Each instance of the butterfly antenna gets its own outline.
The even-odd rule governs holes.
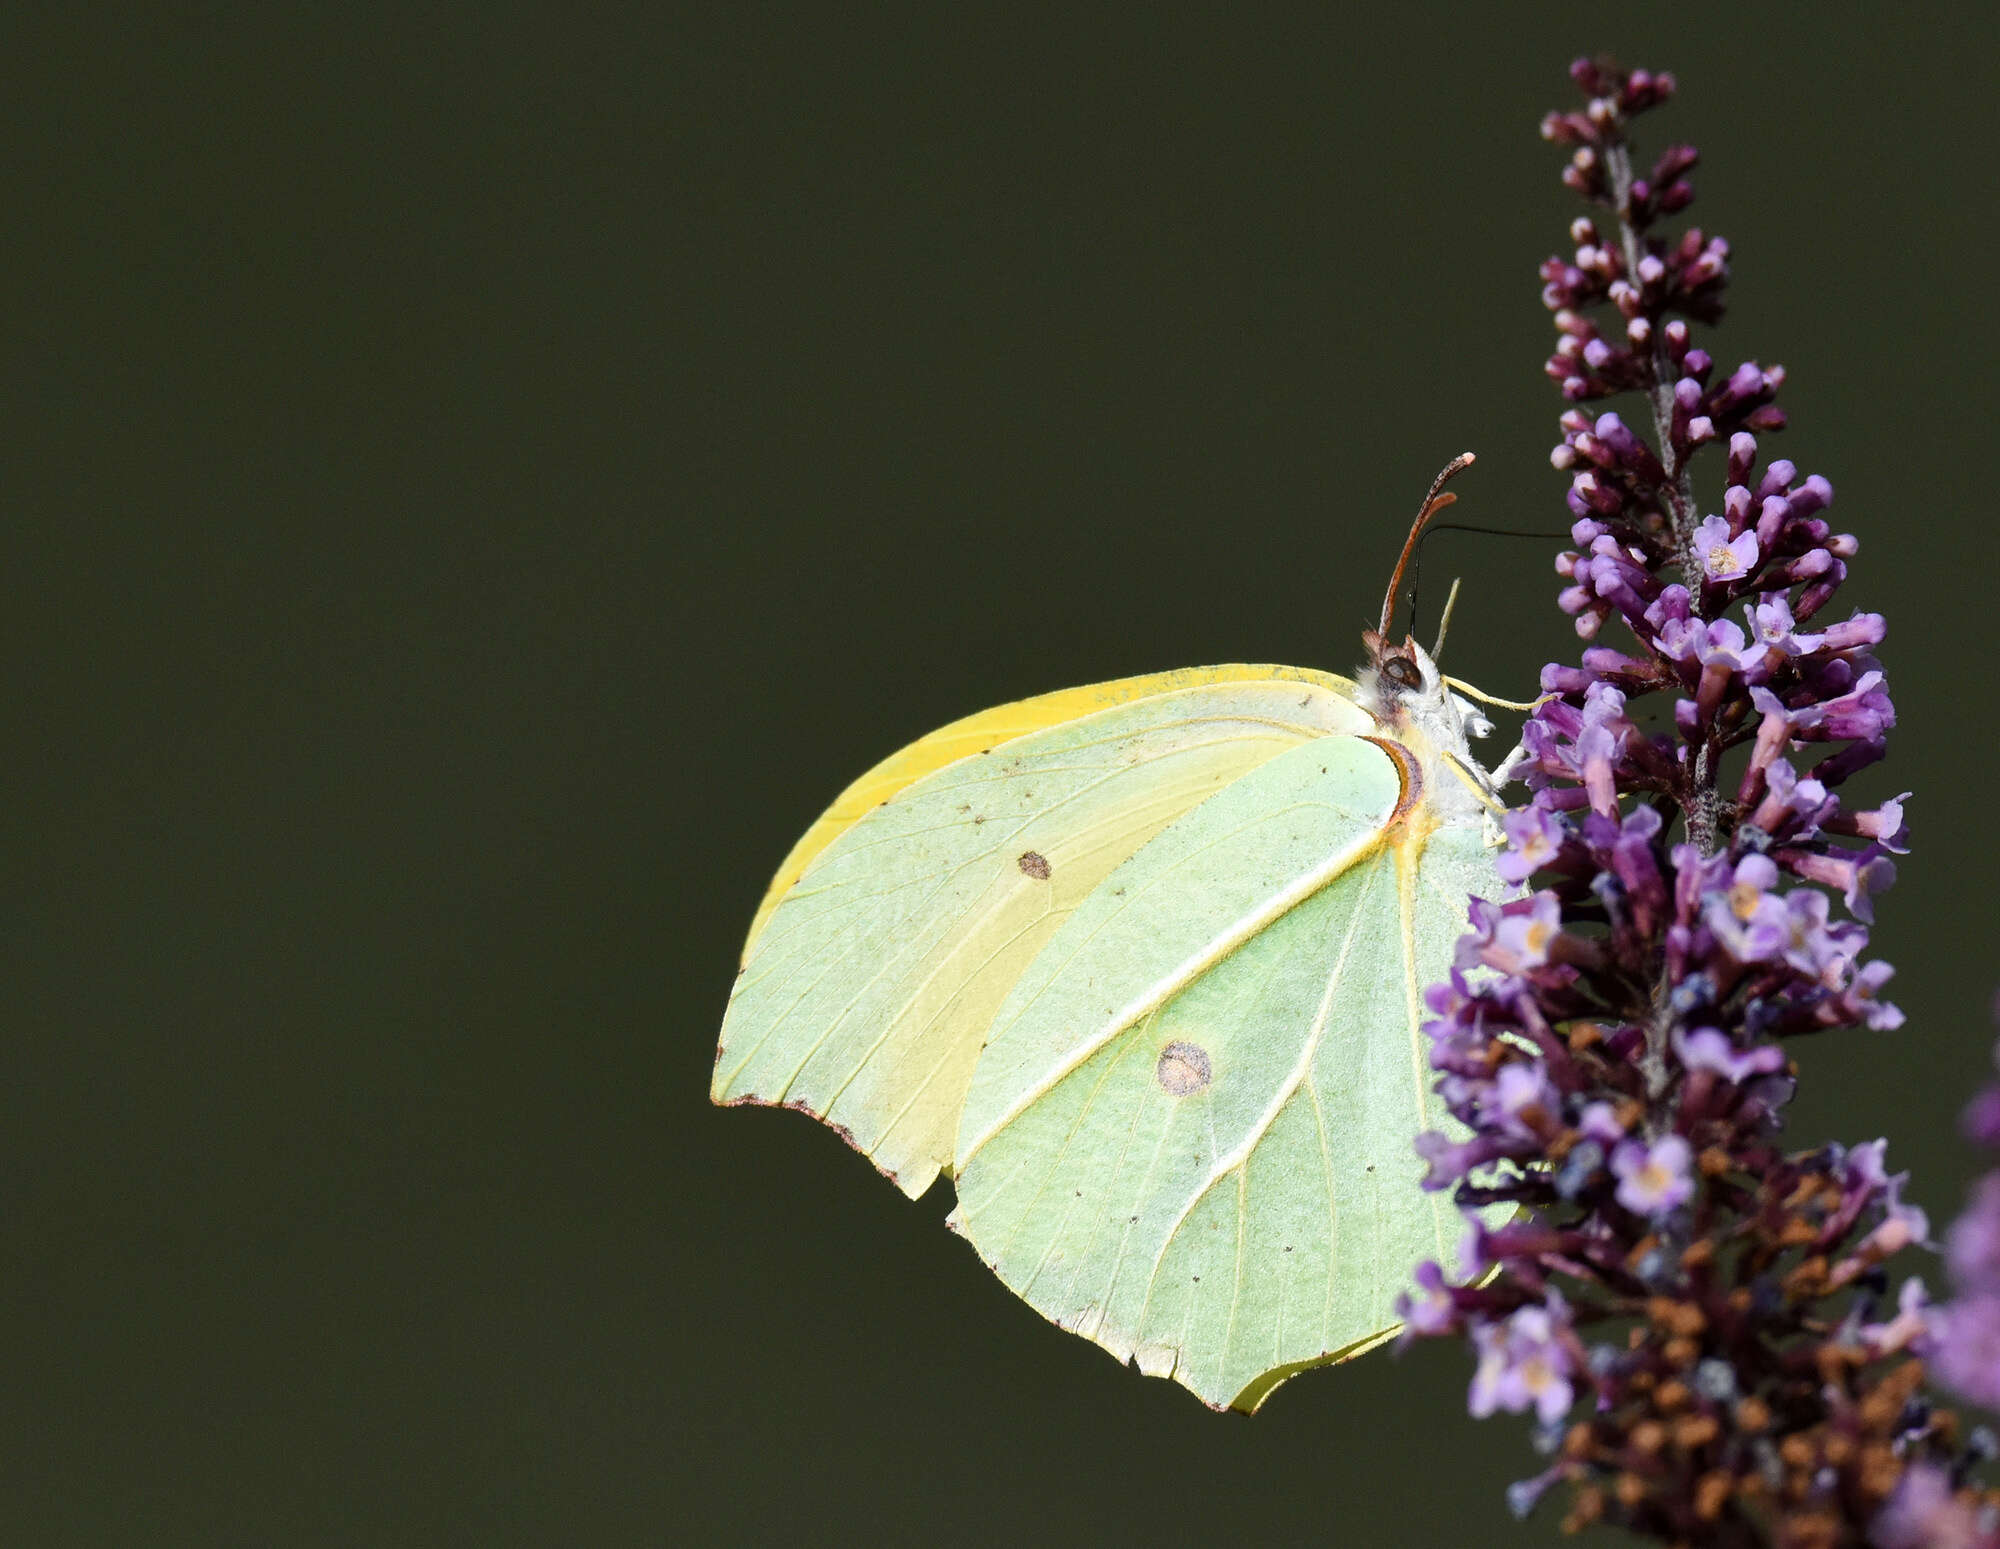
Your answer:
[[[1425,549],[1435,535],[1447,532],[1459,532],[1493,536],[1525,537],[1562,540],[1570,539],[1571,535],[1567,530],[1540,530],[1512,529],[1444,522],[1433,522],[1425,526],[1411,557],[1409,601],[1413,631],[1420,616],[1419,603],[1422,561]],[[1439,639],[1442,643],[1443,631],[1441,626]]]
[[[1474,453],[1466,452],[1451,460],[1435,477],[1407,537],[1384,597],[1378,633],[1386,640],[1392,619],[1396,597],[1406,568],[1420,536],[1431,517],[1455,501],[1456,496],[1443,492],[1443,486],[1475,461]]]

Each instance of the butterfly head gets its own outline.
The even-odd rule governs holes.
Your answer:
[[[1358,673],[1358,701],[1389,729],[1410,725],[1449,729],[1457,741],[1467,736],[1484,736],[1491,729],[1484,716],[1451,689],[1434,658],[1408,635],[1400,645],[1393,644],[1378,631],[1366,630],[1362,638],[1368,656]]]
[[[1367,659],[1358,675],[1357,701],[1373,715],[1385,733],[1416,749],[1433,750],[1468,761],[1467,738],[1489,735],[1492,723],[1470,702],[1452,691],[1432,655],[1407,634],[1400,645],[1392,644],[1389,632],[1401,581],[1417,542],[1431,518],[1455,500],[1442,486],[1475,461],[1469,451],[1452,460],[1435,478],[1410,530],[1384,596],[1379,626],[1362,633]]]
[[[1379,631],[1369,630],[1362,637],[1368,656],[1357,675],[1356,701],[1374,717],[1382,732],[1415,752],[1421,764],[1429,766],[1441,757],[1449,757],[1464,767],[1478,767],[1469,750],[1469,739],[1490,735],[1494,726],[1477,706],[1454,690],[1429,652],[1407,636],[1400,645],[1391,644]]]

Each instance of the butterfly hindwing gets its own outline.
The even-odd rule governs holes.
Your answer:
[[[1400,808],[1399,762],[1372,741],[1339,736],[1274,757],[1160,833],[1113,874],[1049,941],[1000,1011],[972,1082],[960,1131],[957,1227],[1014,1291],[1050,1318],[1156,1374],[1173,1376],[1212,1405],[1253,1408],[1286,1374],[1366,1348],[1395,1327],[1392,1299],[1420,1258],[1449,1259],[1457,1219],[1439,1197],[1421,1191],[1410,1137],[1440,1120],[1419,1046],[1417,988],[1443,974],[1469,890],[1493,891],[1491,863],[1477,825],[1441,828]]]

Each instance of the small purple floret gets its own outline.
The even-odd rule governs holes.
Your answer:
[[[1704,519],[1695,532],[1693,542],[1703,579],[1711,585],[1741,580],[1756,567],[1759,557],[1759,545],[1755,531],[1747,531],[1732,537],[1728,521],[1721,516],[1711,516]]]
[[[1648,1145],[1628,1140],[1613,1151],[1610,1162],[1612,1173],[1619,1180],[1616,1195],[1618,1203],[1634,1213],[1658,1219],[1669,1214],[1692,1198],[1695,1184],[1691,1173],[1692,1149],[1680,1135],[1669,1134]]]
[[[1521,1412],[1533,1409],[1541,1423],[1550,1426],[1567,1414],[1574,1401],[1574,1361],[1567,1342],[1566,1308],[1552,1292],[1546,1305],[1522,1307],[1500,1322],[1475,1325],[1472,1335],[1480,1358],[1469,1390],[1468,1407],[1473,1417],[1485,1417],[1498,1409]]]

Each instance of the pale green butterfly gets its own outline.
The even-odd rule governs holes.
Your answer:
[[[1048,1318],[1217,1406],[1251,1410],[1294,1372],[1361,1354],[1397,1331],[1394,1299],[1423,1258],[1450,1264],[1461,1225],[1446,1197],[1421,1190],[1413,1136],[1454,1125],[1430,1090],[1420,992],[1446,973],[1471,894],[1506,896],[1493,868],[1495,785],[1466,744],[1491,728],[1418,644],[1387,642],[1397,587],[1413,545],[1468,453],[1438,476],[1403,549],[1358,683],[1309,669],[1237,664],[1175,671],[1051,693],[956,721],[895,754],[853,783],[792,848],[753,921],[717,1049],[712,1100],[796,1107],[825,1121],[914,1199],[942,1172],[957,1184],[951,1224],[1010,1287]]]

